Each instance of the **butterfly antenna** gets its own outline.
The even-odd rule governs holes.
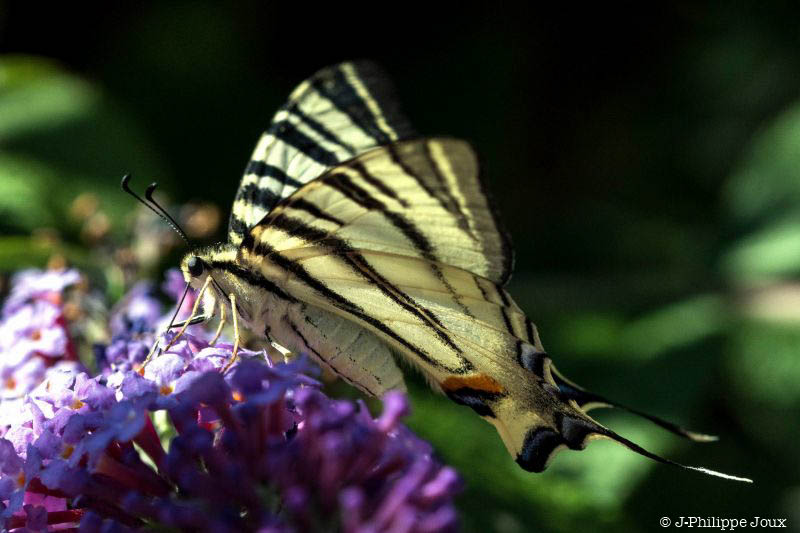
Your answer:
[[[181,236],[188,245],[189,243],[188,238],[185,233],[174,218],[153,198],[153,194],[158,185],[156,182],[152,182],[147,188],[145,192],[145,197],[152,205],[156,207],[161,214],[166,218],[171,225]]]
[[[171,226],[185,242],[190,248],[191,245],[187,236],[176,221],[152,198],[152,194],[158,183],[152,183],[147,189],[145,193],[146,198],[150,203],[131,190],[128,184],[131,178],[131,174],[127,174],[122,177],[121,187],[125,192],[129,194],[156,214]]]

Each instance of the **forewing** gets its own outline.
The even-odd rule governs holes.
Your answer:
[[[350,160],[304,186],[280,204],[255,227],[242,246],[251,249],[258,247],[282,251],[305,247],[316,243],[339,250],[357,249],[422,259],[430,263],[457,267],[502,285],[509,279],[512,265],[512,252],[509,239],[501,229],[479,179],[477,159],[468,143],[446,137],[405,141],[378,148]]]
[[[275,115],[268,130],[260,138],[248,164],[236,195],[229,223],[229,241],[238,245],[249,229],[255,225],[282,199],[288,196],[304,184],[318,177],[330,168],[370,149],[412,136],[412,129],[400,112],[391,87],[381,69],[372,63],[362,61],[344,63],[321,70],[294,90],[288,101]]]

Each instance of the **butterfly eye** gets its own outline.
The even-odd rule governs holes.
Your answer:
[[[203,262],[200,258],[196,256],[192,256],[187,263],[187,267],[189,272],[192,277],[198,277],[202,274],[204,270],[204,266]]]

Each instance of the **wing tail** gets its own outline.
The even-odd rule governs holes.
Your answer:
[[[562,395],[568,400],[574,400],[583,411],[588,411],[595,408],[612,407],[634,414],[651,422],[674,434],[696,442],[713,442],[718,440],[717,436],[691,431],[655,416],[619,403],[600,395],[586,390],[571,381],[558,372],[555,367],[551,366],[552,376]]]
[[[604,436],[609,438],[631,450],[643,456],[658,462],[702,473],[708,475],[734,481],[753,483],[752,479],[728,474],[720,472],[703,467],[685,465],[662,457],[647,450],[627,439],[606,428],[602,428]]]
[[[561,449],[582,450],[593,440],[610,439],[634,452],[657,462],[682,468],[733,481],[752,482],[750,479],[718,472],[704,467],[689,466],[667,459],[649,451],[596,422],[576,403],[577,399],[588,399],[591,395],[577,396],[547,382],[541,382],[541,388],[545,395],[539,394],[530,395],[529,401],[500,402],[492,406],[495,417],[489,419],[497,428],[505,444],[520,466],[527,471],[542,472]],[[671,430],[676,427],[659,419],[653,420]],[[676,433],[691,438],[698,435],[683,430]],[[596,401],[601,397],[593,395],[592,399]],[[648,420],[655,418],[644,415]],[[545,412],[548,416],[541,416]]]

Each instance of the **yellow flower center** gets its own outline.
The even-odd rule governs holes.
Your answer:
[[[70,445],[66,445],[66,446],[61,453],[61,457],[64,459],[69,459],[73,453],[74,451],[74,447]]]

